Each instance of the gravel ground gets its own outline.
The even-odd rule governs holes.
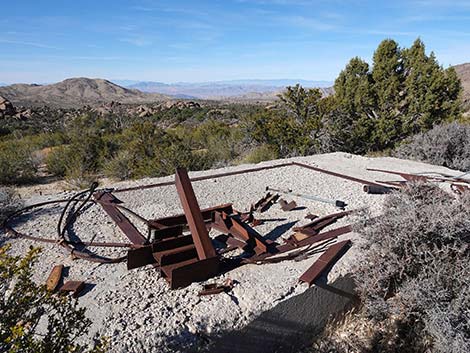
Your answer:
[[[53,265],[61,263],[69,267],[66,280],[82,280],[89,284],[78,302],[87,309],[87,315],[94,322],[86,339],[97,333],[111,338],[111,352],[183,352],[198,346],[208,338],[226,331],[242,328],[261,313],[274,307],[277,303],[303,292],[308,286],[298,283],[298,278],[314,261],[316,256],[300,261],[286,261],[276,264],[246,265],[207,282],[220,281],[229,277],[235,281],[235,286],[230,293],[204,297],[197,297],[203,283],[195,283],[184,289],[170,290],[157,271],[150,266],[128,271],[125,264],[100,265],[80,260],[72,260],[60,247],[41,244],[43,250],[35,270],[35,279],[44,283]],[[368,207],[374,216],[380,214],[384,196],[364,194],[360,184],[295,166],[196,182],[193,186],[201,208],[232,202],[237,210],[247,210],[250,204],[262,197],[266,186],[291,189],[297,192],[346,201],[349,209]],[[422,163],[391,158],[368,158],[342,153],[335,153],[261,163],[257,166],[297,161],[368,180],[400,180],[400,177],[365,170],[369,167],[408,172],[441,172],[455,175],[459,172]],[[255,216],[267,221],[256,228],[258,232],[273,240],[280,242],[291,234],[290,228],[309,222],[304,217],[308,212],[322,216],[338,211],[332,206],[295,197],[300,209],[284,213],[276,203],[269,211]],[[116,195],[126,206],[148,219],[181,213],[182,209],[174,186],[121,193]],[[108,241],[128,241],[100,207],[92,206],[78,219],[71,231],[83,240]],[[23,218],[16,228],[33,235],[55,238],[55,227],[62,207],[51,207]],[[330,281],[347,273],[357,251],[360,240],[356,234],[346,234],[339,239],[352,239],[355,245],[337,264],[328,276]],[[26,204],[71,196],[66,192],[53,193],[50,189],[41,195],[34,195],[23,188],[22,195],[29,195]],[[149,179],[105,185],[118,188],[152,183],[175,179],[171,177]],[[33,242],[27,240],[6,240],[12,244],[12,253],[24,254]],[[209,171],[190,173],[191,177],[248,168],[253,166],[241,165]],[[100,249],[99,254],[115,256],[125,254],[124,250]],[[350,216],[331,226],[331,230],[351,222]],[[289,201],[294,198],[284,197]]]

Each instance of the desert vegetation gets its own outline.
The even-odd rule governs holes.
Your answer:
[[[454,70],[442,68],[432,53],[427,55],[422,41],[417,39],[410,48],[400,48],[394,40],[384,40],[375,51],[371,66],[360,58],[353,58],[339,75],[334,85],[335,94],[325,97],[319,89],[307,89],[299,85],[287,88],[275,104],[268,106],[246,104],[207,102],[201,104],[184,104],[134,109],[115,103],[100,110],[91,108],[60,110],[45,108],[22,123],[16,119],[5,120],[0,139],[0,160],[3,167],[0,173],[0,183],[9,185],[33,182],[40,172],[67,179],[72,185],[80,187],[101,176],[123,179],[170,175],[176,166],[197,170],[233,164],[325,152],[340,151],[362,154],[393,150],[398,147],[397,155],[462,169],[469,168],[466,163],[468,130],[455,124],[438,127],[459,119],[461,115],[461,84]],[[452,138],[443,138],[452,133]]]
[[[78,344],[76,339],[87,331],[91,321],[85,317],[85,309],[77,307],[77,301],[69,298],[56,295],[48,292],[45,286],[39,286],[32,280],[32,269],[41,249],[32,249],[23,257],[12,256],[8,252],[8,246],[2,246],[0,250],[0,291],[2,298],[0,302],[0,351],[12,353],[17,352],[46,353],[79,352],[98,353],[107,351],[107,343],[105,339],[98,339],[90,344]]]
[[[413,159],[437,165],[441,165],[453,169],[468,171],[470,170],[470,125],[456,122],[439,125],[424,133],[420,133],[403,142],[394,153],[397,157]]]
[[[470,258],[469,244],[470,240],[470,195],[465,194],[459,199],[431,184],[411,184],[401,192],[390,195],[385,203],[383,216],[367,221],[357,229],[366,239],[354,273],[363,306],[348,314],[342,321],[331,324],[323,337],[316,342],[312,352],[444,352],[461,353],[470,351],[469,281],[470,272],[467,265]]]

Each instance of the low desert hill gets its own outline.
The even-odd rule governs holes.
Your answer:
[[[0,87],[0,95],[6,98],[15,105],[28,106],[45,106],[68,108],[79,107],[85,105],[97,105],[114,101],[122,103],[147,103],[169,99],[169,97],[160,94],[152,93],[146,93],[133,89],[125,88],[103,79],[77,78],[70,78],[58,83],[46,85],[26,84],[15,84],[8,86]]]
[[[464,63],[466,64],[462,64],[454,66],[455,69],[462,83],[463,89],[463,101],[464,105],[468,111],[470,108],[470,63]]]

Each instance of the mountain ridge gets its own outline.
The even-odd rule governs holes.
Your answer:
[[[145,93],[138,90],[122,87],[104,79],[94,79],[82,77],[70,78],[57,83],[45,85],[31,84],[16,84],[0,87],[0,96],[4,96],[15,105],[30,106],[42,106],[47,105],[53,107],[73,108],[85,105],[97,105],[113,101],[117,101],[123,103],[146,103],[165,100],[171,98],[164,95]]]

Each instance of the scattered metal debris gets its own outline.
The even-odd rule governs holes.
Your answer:
[[[306,199],[320,202],[335,205],[333,206],[343,209],[348,205],[343,201],[337,200],[330,200],[316,196],[312,195],[308,195],[304,194],[296,193],[289,189],[290,190],[285,190],[272,188],[270,187],[266,187],[266,191],[271,191],[287,195],[290,195]]]
[[[268,192],[268,193],[253,205],[254,212],[255,211],[259,211],[258,212],[262,213],[266,211],[278,200],[280,196],[277,194],[272,194]]]
[[[205,280],[232,268],[250,263],[276,262],[301,256],[308,256],[319,251],[324,251],[325,245],[321,242],[329,242],[340,235],[351,232],[351,225],[320,233],[324,228],[353,211],[343,212],[319,218],[313,215],[309,216],[312,222],[296,229],[296,233],[281,245],[266,239],[251,227],[261,223],[253,215],[255,211],[264,212],[279,200],[279,194],[268,194],[252,206],[248,212],[239,212],[233,209],[232,204],[225,204],[201,210],[190,182],[225,176],[296,165],[364,184],[375,185],[369,182],[310,166],[296,163],[285,164],[190,179],[185,169],[177,169],[174,182],[168,182],[140,187],[115,190],[96,190],[97,184],[67,200],[50,201],[30,206],[15,213],[5,223],[6,230],[14,236],[51,243],[58,243],[69,251],[75,257],[102,263],[113,263],[127,260],[128,270],[150,264],[161,271],[162,275],[169,283],[172,289],[186,286],[194,282]],[[184,212],[183,214],[151,220],[146,219],[123,206],[113,193],[175,184]],[[115,243],[79,242],[70,240],[67,234],[69,228],[89,202],[99,204],[127,237],[131,243]],[[50,239],[31,236],[15,231],[8,223],[27,210],[57,203],[66,203],[57,226],[58,239]],[[100,256],[89,250],[82,251],[81,247],[124,247],[129,249],[126,257],[108,258]],[[226,247],[216,250],[207,232],[211,227],[225,233],[225,237],[218,237]],[[69,281],[60,288],[60,292],[73,292],[76,296],[83,288],[83,282]],[[234,261],[221,255],[240,247],[247,253],[246,257]],[[148,228],[148,233],[145,237],[124,213],[145,223]],[[49,288],[56,288],[60,280],[59,269],[50,275]],[[293,201],[287,203],[284,199],[278,202],[284,210],[292,210],[298,205]],[[347,206],[340,201],[332,201],[337,206]],[[210,291],[221,290],[217,287],[206,288]]]

